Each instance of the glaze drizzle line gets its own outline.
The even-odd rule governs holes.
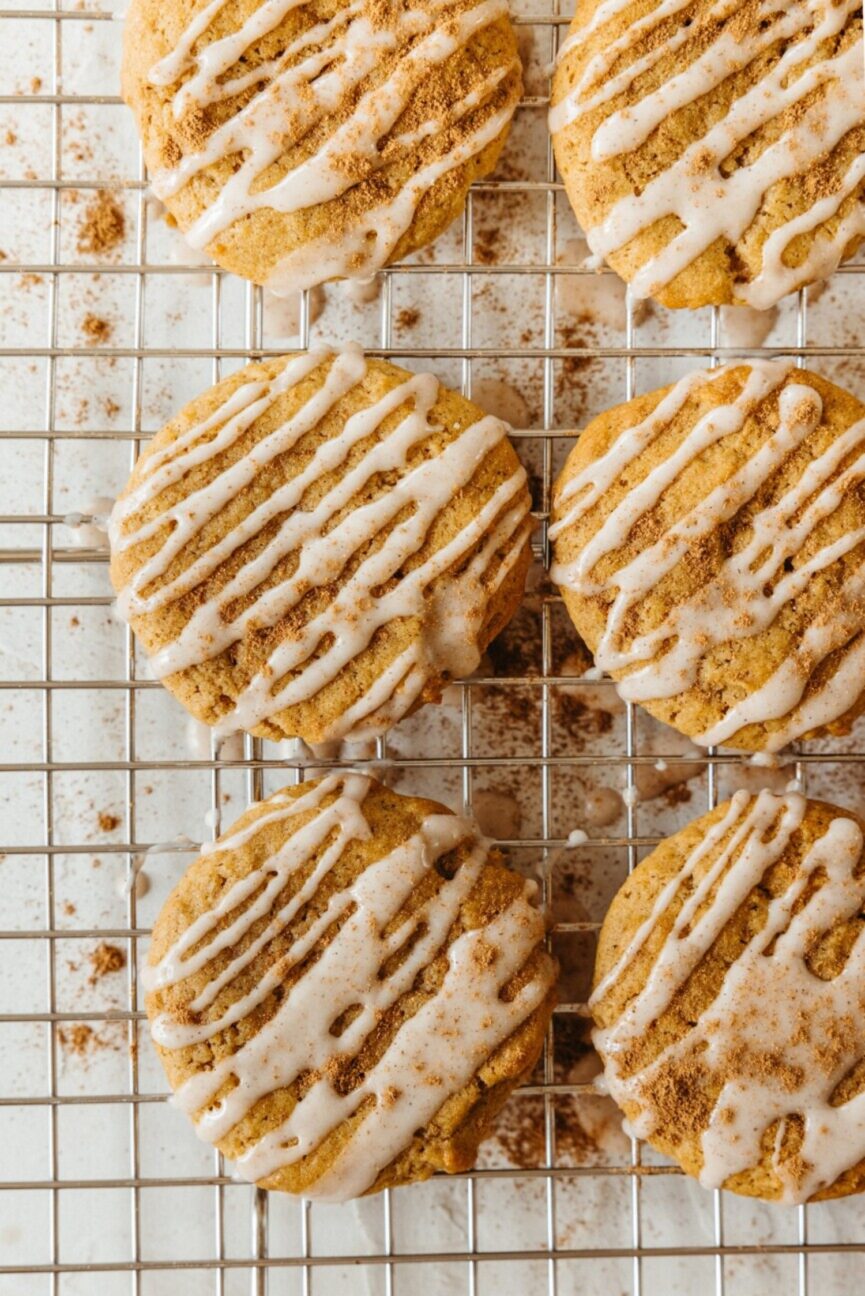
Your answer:
[[[519,895],[488,924],[459,935],[447,949],[448,968],[440,987],[396,1032],[380,1058],[349,1093],[337,1092],[328,1075],[337,1058],[356,1055],[383,1013],[411,988],[419,972],[437,956],[485,864],[488,849],[471,822],[452,815],[429,815],[417,833],[331,895],[326,909],[234,1005],[219,1007],[219,997],[291,922],[334,870],[350,843],[371,837],[363,806],[370,782],[360,775],[333,775],[296,798],[277,793],[251,825],[220,839],[210,850],[226,854],[250,842],[268,824],[288,820],[291,834],[280,848],[227,890],[216,906],[196,919],[145,976],[150,991],[175,985],[211,966],[218,956],[240,944],[258,919],[271,917],[261,934],[210,978],[180,1020],[163,1011],[151,1022],[154,1039],[163,1049],[180,1049],[211,1039],[255,1010],[327,933],[333,935],[269,1019],[233,1053],[186,1081],[172,1100],[195,1120],[200,1138],[218,1142],[242,1120],[261,1097],[306,1075],[313,1080],[286,1120],[251,1144],[237,1162],[241,1176],[255,1182],[303,1159],[364,1104],[370,1108],[330,1168],[303,1192],[325,1200],[342,1200],[362,1194],[440,1108],[543,1001],[555,979],[552,961],[544,954],[534,976],[507,1001],[499,994],[544,938],[544,921],[534,904],[535,886],[527,881]],[[392,932],[384,933],[437,861],[462,843],[470,848],[456,872]],[[278,912],[274,903],[291,878],[320,852],[314,870]],[[329,1028],[351,1007],[356,1012],[349,1025],[336,1037]],[[403,948],[406,956],[386,978],[378,970]],[[312,816],[291,832],[291,819],[310,812]],[[236,1083],[213,1102],[231,1077]],[[220,932],[217,925],[230,915],[236,915]]]
[[[721,237],[735,246],[754,222],[773,184],[808,173],[854,129],[865,124],[865,73],[861,38],[802,71],[824,42],[836,39],[862,10],[861,0],[789,0],[761,0],[744,34],[734,20],[742,5],[720,0],[695,15],[690,25],[681,24],[668,39],[653,41],[655,29],[687,7],[692,0],[664,0],[592,58],[550,113],[550,130],[558,135],[624,92],[635,91],[635,102],[601,117],[591,135],[591,158],[598,165],[636,152],[671,115],[702,98],[778,44],[782,54],[703,136],[684,148],[668,168],[632,194],[616,200],[603,219],[585,232],[593,254],[607,258],[664,217],[676,216],[682,227],[629,281],[637,298],[657,293]],[[816,192],[806,212],[791,217],[771,233],[762,247],[760,270],[751,280],[736,283],[736,299],[757,309],[767,309],[801,284],[828,277],[837,267],[849,243],[865,234],[865,202],[862,197],[865,162],[857,155],[831,192]],[[693,57],[684,70],[658,87],[641,92],[640,83],[668,53],[698,41],[701,27],[718,20],[725,23],[708,46]],[[757,157],[726,172],[722,166],[750,136],[775,120],[786,109],[800,105],[792,121]],[[561,50],[559,78],[580,43],[622,16],[632,0],[602,0],[590,22],[572,35]],[[832,234],[822,229],[802,265],[787,264],[786,254],[794,239],[829,222],[853,193],[860,195]],[[623,70],[612,71],[631,50],[634,55]]]
[[[630,1121],[639,1137],[650,1137],[658,1125],[652,1111],[651,1086],[692,1058],[723,1082],[701,1137],[703,1162],[699,1180],[707,1187],[721,1187],[728,1178],[760,1164],[762,1139],[769,1126],[781,1122],[771,1161],[785,1202],[804,1202],[865,1157],[865,1092],[839,1104],[834,1101],[837,1087],[865,1054],[865,1015],[862,1010],[865,979],[865,933],[860,929],[841,971],[829,980],[818,977],[807,964],[816,936],[858,916],[865,904],[865,875],[858,867],[863,845],[862,831],[852,819],[837,817],[806,854],[791,885],[769,901],[765,924],[750,940],[726,972],[719,991],[691,1028],[645,1065],[634,1067],[632,1050],[669,1007],[740,906],[786,849],[805,814],[806,802],[799,796],[777,797],[765,791],[755,797],[740,791],[656,899],[652,912],[592,995],[590,1005],[596,1008],[630,966],[678,895],[685,896],[644,984],[612,1025],[593,1031],[594,1043],[605,1054],[605,1077],[612,1096],[621,1104],[637,1104],[638,1112]],[[785,1130],[792,1116],[802,1117],[804,1137],[795,1159],[781,1154]],[[776,1059],[774,1068],[757,1064],[766,1057]]]
[[[140,480],[116,505],[108,528],[113,551],[120,554],[159,536],[159,542],[118,596],[118,613],[127,621],[161,610],[192,590],[204,588],[236,551],[278,519],[283,519],[265,544],[214,592],[203,596],[175,637],[152,656],[153,671],[160,679],[215,658],[253,630],[278,624],[311,589],[321,589],[338,580],[354,556],[387,530],[379,548],[367,554],[321,611],[275,645],[216,727],[219,732],[254,728],[284,708],[313,697],[367,649],[377,630],[401,618],[420,618],[420,628],[410,644],[332,724],[324,740],[375,736],[407,714],[430,679],[470,675],[480,660],[479,641],[488,604],[524,551],[530,527],[525,471],[520,466],[480,504],[474,518],[412,571],[401,570],[423,547],[434,524],[458,492],[469,485],[480,463],[506,438],[506,424],[487,416],[461,430],[439,453],[407,467],[411,450],[435,431],[429,417],[441,390],[432,374],[416,374],[346,420],[340,432],[319,444],[304,467],[234,522],[202,554],[173,574],[191,540],[221,515],[276,457],[290,451],[367,375],[367,362],[358,348],[339,352],[321,348],[290,360],[274,378],[245,382],[211,415],[144,462]],[[146,509],[183,476],[225,454],[279,398],[329,361],[325,380],[294,415],[200,487],[145,520]],[[301,507],[305,493],[324,476],[344,466],[354,447],[377,432],[381,434],[312,508]],[[358,500],[368,483],[384,473],[397,477],[387,492],[365,503]],[[290,577],[265,587],[276,566],[294,554],[298,562]],[[386,433],[379,432],[385,420],[405,406],[404,416]]]
[[[865,420],[857,421],[831,442],[777,501],[753,513],[748,544],[722,561],[717,571],[685,600],[676,603],[652,630],[631,637],[625,632],[630,614],[698,543],[746,506],[766,480],[821,425],[822,399],[806,382],[785,382],[795,370],[774,362],[753,361],[737,399],[710,409],[682,438],[675,452],[654,468],[619,501],[573,561],[553,563],[552,575],[557,584],[586,597],[615,594],[605,609],[606,624],[595,654],[597,665],[608,671],[628,671],[617,687],[624,698],[638,703],[672,697],[696,684],[703,659],[714,647],[762,633],[789,602],[803,593],[813,575],[828,568],[865,542],[865,528],[854,528],[818,548],[806,561],[786,571],[815,530],[865,477]],[[830,723],[849,709],[861,690],[865,666],[861,606],[865,588],[865,563],[859,561],[845,578],[833,616],[813,620],[784,664],[694,741],[706,746],[725,742],[747,724],[784,720],[768,737],[765,748],[776,751],[808,730]],[[708,448],[741,430],[750,413],[778,392],[779,426],[737,470],[663,531],[659,538],[604,579],[597,576],[598,567],[624,544],[637,521],[657,506],[665,489]],[[674,386],[644,421],[623,431],[606,453],[574,476],[559,494],[551,538],[556,540],[589,511],[635,459],[668,427],[692,394],[730,372],[733,366],[689,375]],[[848,651],[833,676],[805,698],[811,675],[831,652],[846,645]]]
[[[152,180],[155,194],[169,200],[206,169],[226,158],[239,157],[240,165],[222,184],[184,236],[194,248],[204,248],[232,223],[263,208],[290,214],[340,197],[434,136],[458,128],[454,142],[428,159],[379,201],[359,210],[343,228],[335,228],[284,255],[266,284],[273,291],[286,294],[337,277],[369,277],[387,263],[412,221],[422,199],[440,178],[483,150],[506,128],[515,108],[514,94],[499,92],[503,82],[520,74],[516,61],[493,71],[415,130],[399,132],[399,120],[420,85],[482,31],[508,15],[507,0],[480,0],[463,10],[444,0],[407,7],[395,6],[385,21],[359,0],[343,5],[331,19],[315,23],[295,38],[279,57],[246,72],[240,60],[299,5],[300,0],[267,0],[233,32],[201,44],[211,24],[224,8],[227,0],[213,0],[187,26],[174,49],[148,72],[151,85],[175,89],[171,106],[176,119],[260,87],[176,165],[159,171]],[[260,185],[262,175],[287,152],[299,146],[333,117],[316,149],[267,186]],[[394,62],[382,84],[363,87],[385,58]]]

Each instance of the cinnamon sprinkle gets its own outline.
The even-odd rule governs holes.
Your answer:
[[[88,204],[84,211],[78,230],[76,247],[79,253],[87,253],[98,254],[110,251],[123,240],[125,232],[125,218],[124,211],[115,198],[108,190],[100,190]]]
[[[87,339],[97,345],[107,343],[110,339],[113,331],[113,327],[110,322],[92,312],[88,312],[82,321],[81,328]]]
[[[92,970],[87,984],[94,985],[104,977],[121,971],[126,965],[126,955],[120,947],[102,941],[89,955]]]

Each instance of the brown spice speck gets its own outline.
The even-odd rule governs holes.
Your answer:
[[[112,333],[113,327],[110,322],[96,315],[92,312],[88,312],[82,321],[81,328],[88,340],[96,344],[103,344],[109,341]]]
[[[115,830],[120,824],[120,817],[114,814],[104,811],[99,813],[98,818],[99,826],[102,831],[107,832]]]
[[[106,190],[100,190],[86,207],[78,230],[77,249],[80,253],[103,253],[109,251],[122,241],[125,231],[125,216],[122,208],[112,194]]]
[[[68,1027],[62,1027],[58,1029],[58,1040],[64,1050],[82,1058],[91,1047],[99,1046],[100,1042],[92,1027],[84,1023],[77,1023]]]
[[[120,972],[126,965],[126,955],[120,947],[102,941],[89,955],[92,970],[88,981],[89,985],[94,985],[105,976]]]

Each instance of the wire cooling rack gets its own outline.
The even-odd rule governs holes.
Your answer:
[[[236,1182],[218,1155],[200,1147],[166,1105],[164,1083],[143,1039],[138,964],[157,902],[190,857],[190,846],[252,799],[332,765],[251,740],[234,750],[186,747],[178,708],[148,676],[127,630],[111,620],[105,549],[75,526],[88,481],[116,492],[143,442],[179,403],[249,358],[290,349],[271,340],[263,294],[182,253],[167,254],[115,85],[120,13],[55,7],[0,9],[0,150],[1,281],[5,322],[0,349],[0,434],[4,440],[0,636],[7,663],[0,731],[0,1057],[0,1294],[73,1293],[436,1293],[706,1292],[848,1292],[865,1242],[865,1211],[856,1201],[783,1213],[702,1190],[631,1139],[583,1157],[562,1137],[561,1108],[591,1095],[591,1082],[561,1063],[567,1037],[584,1010],[579,995],[559,1005],[537,1076],[512,1102],[528,1104],[537,1139],[535,1162],[487,1154],[476,1171],[338,1209],[283,1200]],[[471,395],[480,373],[513,379],[533,392],[515,442],[534,476],[538,562],[544,561],[551,486],[580,418],[694,367],[740,353],[719,310],[645,320],[623,298],[619,317],[562,324],[563,279],[590,295],[600,281],[583,273],[566,237],[575,233],[544,128],[549,69],[568,18],[544,0],[516,15],[522,45],[536,63],[514,130],[516,161],[473,189],[462,224],[427,255],[383,274],[379,299],[355,319],[333,324],[377,355],[433,369]],[[377,744],[375,770],[471,809],[480,786],[504,782],[532,807],[502,846],[519,868],[536,869],[558,921],[553,941],[591,944],[609,894],[657,838],[718,800],[742,765],[729,755],[694,753],[628,706],[592,714],[584,699],[610,687],[589,677],[578,680],[589,739],[561,727],[560,697],[576,680],[561,662],[574,645],[556,595],[538,580],[527,598],[532,658],[493,654],[473,680],[453,688],[447,725],[425,718]],[[865,377],[863,265],[850,265],[823,296],[799,294],[744,354],[787,354],[854,383]],[[813,745],[784,774],[852,802],[863,757],[855,734],[845,743]],[[126,239],[114,258],[79,252],[71,232],[82,203],[109,187],[126,211]],[[625,794],[619,821],[591,831],[587,847],[563,855],[587,785],[599,778]],[[110,997],[80,971],[96,942],[113,942],[127,961]],[[641,773],[688,759],[687,793],[640,801]],[[84,302],[113,303],[118,321],[111,337],[74,336],[68,322]],[[292,347],[321,335],[314,295],[303,296]],[[582,908],[561,910],[557,888],[564,858],[584,893]],[[429,339],[417,341],[417,304],[439,303]],[[156,886],[149,898],[130,885],[143,858]],[[506,721],[488,725],[490,697],[506,704]],[[510,237],[520,203],[525,237]],[[114,395],[87,405],[100,382]]]

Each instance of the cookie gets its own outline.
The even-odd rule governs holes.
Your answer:
[[[196,717],[224,734],[238,730],[277,740],[296,736],[312,743],[376,736],[426,700],[439,700],[444,682],[475,671],[484,648],[517,610],[530,558],[530,502],[525,472],[507,438],[506,425],[440,385],[430,373],[411,374],[350,347],[338,352],[325,348],[249,366],[229,377],[187,407],[155,437],[142,455],[110,519],[111,569],[120,617],[128,620],[151,659],[152,670]]]
[[[652,297],[671,308],[737,303],[764,311],[793,290],[829,277],[865,238],[865,75],[861,0],[581,0],[554,74],[550,120],[556,158],[571,202],[599,265],[605,259],[630,286],[636,298]]]
[[[151,1031],[179,1107],[195,1121],[198,1134],[235,1161],[241,1176],[262,1186],[326,1200],[341,1200],[472,1166],[480,1143],[514,1086],[531,1075],[552,1011],[556,964],[544,949],[545,922],[534,902],[536,886],[503,866],[473,825],[436,803],[402,795],[358,774],[336,774],[284,790],[250,809],[190,867],[156,921],[145,977]]]
[[[282,295],[338,278],[364,278],[433,240],[461,213],[470,184],[494,169],[522,91],[521,70],[506,0],[267,0],[174,1],[133,0],[126,22],[122,74],[123,96],[135,113],[154,190],[193,248],[204,249],[218,264]]]
[[[635,1132],[708,1186],[790,1203],[845,1196],[865,1189],[865,973],[863,824],[849,812],[795,795],[742,792],[662,843],[642,861],[614,899],[600,933],[591,1008],[607,1086]]]
[[[576,627],[595,655],[596,663],[618,680],[620,693],[705,747],[717,744],[748,751],[775,751],[803,735],[846,733],[865,704],[865,405],[818,375],[777,362],[757,362],[692,373],[676,384],[618,406],[588,424],[570,455],[555,489],[553,507],[554,578]]]

